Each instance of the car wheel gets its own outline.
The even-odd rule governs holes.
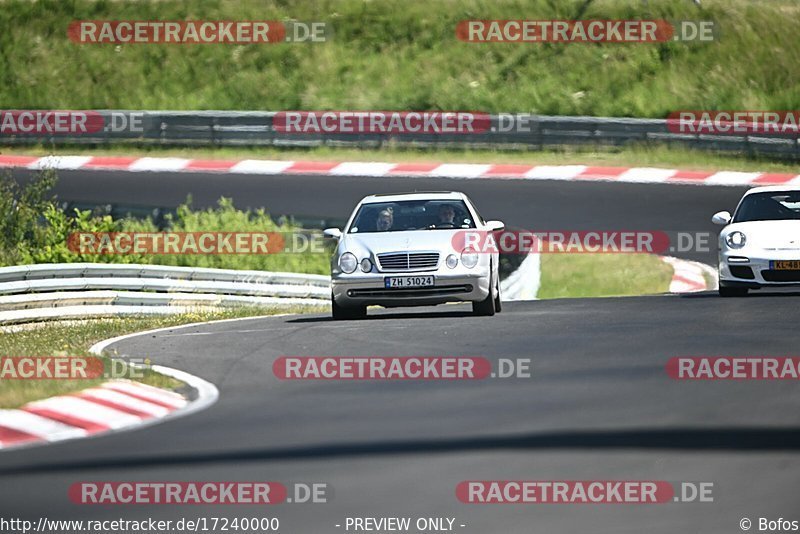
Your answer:
[[[364,318],[366,315],[366,306],[360,306],[350,307],[342,306],[336,303],[335,299],[331,296],[332,312],[332,316],[334,320],[343,320]]]
[[[731,287],[719,286],[719,293],[721,297],[745,297],[748,293],[748,288],[744,287]]]
[[[495,300],[492,294],[492,291],[490,290],[487,296],[484,300],[480,301],[473,302],[472,305],[473,315],[480,316],[493,316],[495,313]],[[491,289],[491,282],[490,287]]]
[[[495,312],[500,313],[502,310],[502,305],[500,291],[499,278],[498,276],[498,280],[496,282],[496,296],[494,300],[494,304]]]

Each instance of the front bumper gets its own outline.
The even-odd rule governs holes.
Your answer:
[[[368,305],[379,305],[388,307],[401,306],[434,305],[448,302],[483,301],[490,293],[491,272],[487,269],[473,272],[457,272],[431,271],[384,273],[358,273],[333,275],[332,280],[333,297],[339,305],[347,306]],[[385,289],[384,282],[385,277],[402,276],[427,276],[434,275],[435,285],[431,287],[402,289]]]
[[[771,262],[778,261],[800,261],[800,250],[726,250],[719,253],[719,278],[720,286],[727,287],[746,287],[750,288],[771,287],[785,287],[800,286],[800,270],[777,270],[771,268]]]

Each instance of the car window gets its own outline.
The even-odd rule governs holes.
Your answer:
[[[789,191],[787,192],[774,192],[756,193],[748,195],[743,199],[734,216],[733,222],[737,222],[796,219],[800,219],[800,192]]]
[[[349,229],[348,233],[363,233],[426,230],[468,229],[476,227],[475,222],[466,205],[462,200],[446,200],[414,200],[391,202],[379,202],[363,204],[359,209]]]

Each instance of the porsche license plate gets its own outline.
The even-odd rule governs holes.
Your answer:
[[[778,260],[774,261],[770,261],[770,269],[775,270],[800,270],[800,260]]]
[[[391,277],[386,277],[384,280],[385,284],[385,288],[390,289],[410,288],[429,287],[434,286],[434,276],[430,275],[425,276],[413,276]]]

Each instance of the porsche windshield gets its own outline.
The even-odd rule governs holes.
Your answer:
[[[754,193],[746,196],[742,201],[734,217],[733,222],[763,221],[774,220],[793,220],[800,219],[800,191]]]
[[[368,203],[361,206],[349,229],[349,233],[367,233],[421,230],[462,229],[475,228],[475,222],[465,203],[460,199],[447,200],[416,200]]]

